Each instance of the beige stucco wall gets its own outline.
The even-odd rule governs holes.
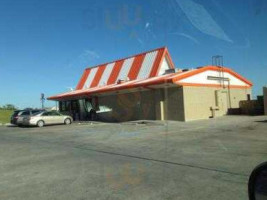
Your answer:
[[[150,120],[154,120],[156,119],[155,114],[155,96],[154,91],[150,90],[151,91],[136,92],[125,94],[121,94],[106,96],[99,97],[99,105],[108,107],[112,109],[112,111],[98,114],[101,120],[106,121],[112,121],[116,122],[129,121],[146,119]]]
[[[99,105],[103,105],[112,109],[112,111],[104,113],[98,114],[101,120],[119,122],[125,121],[142,120],[142,119],[149,120],[164,120],[187,121],[202,119],[206,119],[213,117],[221,116],[227,114],[229,108],[239,108],[239,101],[247,99],[247,94],[251,94],[251,89],[230,89],[232,90],[225,89],[206,87],[191,87],[187,86],[185,87],[176,87],[164,89],[157,89],[146,91],[129,93],[127,94],[119,94],[99,97]]]
[[[184,109],[184,103],[183,92],[183,88],[181,87],[174,87],[176,88],[171,88],[164,90],[166,91],[165,96],[166,107],[165,108],[165,120],[172,120],[179,121],[183,121],[185,120]]]
[[[239,101],[247,99],[247,94],[251,94],[251,89],[229,89],[231,90],[225,89],[206,87],[187,87],[183,87],[184,99],[185,117],[185,121],[195,120],[202,119],[207,119],[213,117],[221,116],[227,114],[228,109],[233,108],[239,108]]]
[[[112,121],[117,122],[139,120],[169,120],[184,121],[183,95],[183,89],[176,87],[174,88],[161,89],[157,89],[146,91],[140,92],[136,92],[125,94],[120,94],[108,96],[99,97],[99,105],[103,105],[109,107],[113,111],[99,114],[98,115],[102,121]],[[165,107],[161,109],[161,103]],[[161,111],[164,111],[163,116]],[[161,118],[164,116],[164,119]]]
[[[182,87],[174,87],[172,88],[168,88],[164,89],[156,90],[155,97],[155,104],[156,120],[167,120],[184,121],[184,116],[183,97],[183,91]],[[160,107],[163,106],[163,108]]]
[[[263,88],[264,100],[264,110],[266,116],[267,114],[267,87],[265,87]]]

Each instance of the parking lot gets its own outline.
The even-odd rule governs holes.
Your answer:
[[[190,122],[157,122],[149,121],[145,123],[130,122],[117,124],[99,123],[90,123],[54,126],[39,128],[0,127],[0,199],[23,199],[31,200],[62,199],[66,200],[81,199],[176,199],[189,200],[193,199],[204,200],[208,199],[225,200],[242,200],[247,199],[247,183],[250,172],[258,164],[267,160],[267,117],[228,116],[215,119]]]

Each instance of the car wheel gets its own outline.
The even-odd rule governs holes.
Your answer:
[[[44,125],[44,121],[41,120],[37,122],[37,126],[39,127],[43,127]]]
[[[71,124],[71,120],[68,118],[66,119],[65,119],[64,123],[67,125]]]

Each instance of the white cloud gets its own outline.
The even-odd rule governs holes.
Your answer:
[[[82,65],[87,65],[91,63],[91,62],[100,58],[99,54],[96,52],[92,50],[85,50],[83,53],[82,52],[78,58],[78,63],[80,63]]]
[[[203,6],[190,0],[176,0],[176,1],[194,27],[196,28],[203,33],[213,36],[219,39],[224,40],[228,42],[233,42],[226,34],[224,31]]]
[[[68,63],[67,66],[69,68],[73,68],[77,66],[83,66],[91,64],[91,62],[100,58],[99,54],[95,51],[91,50],[84,50],[82,53]]]
[[[181,33],[183,32],[179,32],[175,33],[171,33],[169,34],[181,36],[186,38],[192,41],[197,44],[199,44],[199,41],[195,38],[189,35],[190,34]]]
[[[91,60],[95,59],[99,59],[100,57],[98,53],[94,51],[90,50],[86,50],[78,57],[81,59]]]

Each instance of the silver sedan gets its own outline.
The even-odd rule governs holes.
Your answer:
[[[43,127],[45,125],[60,124],[64,124],[68,125],[72,123],[73,121],[72,117],[67,115],[64,115],[58,112],[54,111],[43,111],[41,112],[35,114],[35,115],[19,117],[17,123],[18,125],[33,126]]]

